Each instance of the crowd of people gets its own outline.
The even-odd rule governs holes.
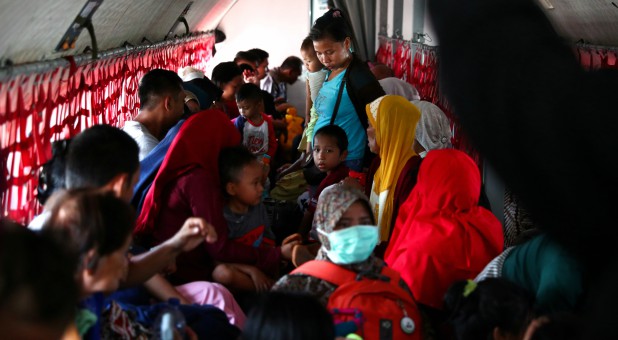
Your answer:
[[[459,62],[468,58],[455,23],[478,17],[463,9],[439,12],[456,1],[441,0],[431,8],[445,53],[446,89],[465,125],[471,133],[530,210],[531,229],[509,233],[487,207],[478,165],[465,153],[452,148],[450,120],[437,105],[421,100],[413,86],[394,77],[385,65],[368,65],[353,52],[354,38],[342,10],[332,9],[317,20],[300,46],[301,58],[290,56],[279,67],[269,70],[268,52],[258,49],[238,52],[234,60],[216,65],[210,78],[191,66],[175,72],[156,68],[143,75],[139,87],[140,112],[121,129],[105,125],[92,126],[72,139],[55,143],[52,160],[44,166],[38,197],[46,209],[25,229],[3,218],[0,228],[0,332],[9,338],[50,339],[150,338],[160,326],[157,315],[170,306],[179,309],[187,326],[173,326],[174,338],[261,339],[581,339],[587,331],[584,299],[600,300],[588,290],[594,279],[585,280],[587,274],[600,268],[597,255],[581,256],[590,244],[575,245],[573,228],[562,234],[550,217],[568,212],[555,209],[556,203],[541,202],[533,196],[558,198],[565,188],[556,186],[534,147],[525,148],[535,136],[525,141],[526,130],[515,132],[522,141],[518,149],[504,129],[496,131],[487,111],[471,105],[490,98],[475,91],[482,80]],[[287,137],[287,86],[301,77],[303,64],[306,69],[307,108],[303,132],[297,136],[292,150],[281,149],[281,138]],[[269,192],[290,190],[284,183],[298,181],[290,207],[297,217],[283,230],[275,223],[280,213]],[[549,39],[558,40],[536,7],[524,1],[512,5],[515,14],[531,16]],[[515,126],[517,119],[508,120],[499,100],[513,98],[496,96],[489,107]],[[524,182],[520,175],[533,173],[549,182],[534,189],[535,181]],[[486,0],[474,0],[475,9],[499,16]],[[570,170],[558,171],[564,186],[576,164]],[[569,223],[585,223],[580,214]],[[528,159],[519,165],[513,154]],[[562,198],[566,207],[572,194]]]

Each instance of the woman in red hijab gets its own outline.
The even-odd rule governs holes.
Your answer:
[[[168,152],[146,196],[134,233],[136,239],[141,245],[151,247],[161,243],[176,233],[186,218],[196,216],[204,218],[215,227],[218,238],[215,243],[205,243],[192,251],[177,257],[177,270],[170,279],[175,284],[212,279],[215,261],[241,263],[254,265],[266,273],[272,273],[277,271],[281,256],[281,247],[264,249],[228,242],[228,229],[223,214],[223,201],[218,172],[218,156],[222,148],[240,144],[240,135],[227,116],[218,110],[208,110],[194,114],[181,127]]]
[[[430,151],[420,166],[417,184],[401,208],[385,258],[388,265],[399,271],[402,277],[410,287],[417,302],[435,309],[441,309],[444,295],[450,285],[459,280],[472,279],[496,256],[501,253],[503,246],[503,231],[500,223],[492,213],[478,205],[481,187],[481,181],[478,167],[471,158],[461,151],[447,149]]]

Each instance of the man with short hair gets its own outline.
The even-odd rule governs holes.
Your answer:
[[[259,82],[266,77],[269,70],[268,68],[269,64],[269,53],[261,49],[257,48],[252,48],[248,52],[253,54],[256,58],[254,61],[256,62],[256,66],[257,78]],[[258,85],[260,84],[255,84]]]
[[[184,103],[185,95],[182,84],[182,79],[175,73],[171,71],[160,69],[154,69],[145,74],[140,81],[138,91],[140,102],[140,111],[133,121],[126,121],[123,130],[127,133],[136,141],[139,147],[139,161],[146,157],[165,135],[168,129],[178,122],[184,112]]]
[[[302,61],[299,57],[291,56],[284,60],[280,67],[274,69],[262,80],[261,85],[262,90],[269,92],[275,99],[275,103],[287,101],[287,84],[294,84],[302,72]]]

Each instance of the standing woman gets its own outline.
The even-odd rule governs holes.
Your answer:
[[[379,83],[375,78],[365,63],[351,51],[352,45],[352,34],[340,10],[336,9],[331,9],[316,21],[309,34],[310,38],[313,42],[314,48],[320,62],[328,69],[327,78],[319,92],[314,104],[318,117],[314,130],[316,131],[325,126],[331,124],[337,125],[344,129],[349,139],[349,152],[345,163],[351,170],[362,171],[363,163],[367,141],[365,130],[367,126],[367,118],[364,111],[365,105],[385,94]]]

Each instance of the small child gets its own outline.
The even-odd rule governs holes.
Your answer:
[[[219,157],[220,177],[224,195],[227,199],[224,209],[224,215],[228,224],[229,232],[228,237],[236,242],[256,247],[275,247],[275,237],[270,227],[270,223],[266,208],[261,201],[261,196],[264,189],[261,181],[262,177],[262,167],[255,155],[250,152],[246,147],[232,147],[222,150]]]
[[[303,236],[309,231],[320,194],[325,188],[334,184],[338,183],[348,177],[349,169],[345,164],[347,155],[348,141],[346,133],[341,127],[334,125],[327,125],[316,132],[313,141],[313,156],[316,167],[322,172],[328,174],[320,183],[315,192],[309,194],[309,204],[302,221],[300,231]]]
[[[232,121],[241,134],[242,138],[242,144],[261,161],[265,164],[269,164],[269,159],[274,157],[277,147],[277,143],[271,118],[259,110],[263,107],[262,95],[261,90],[254,84],[248,83],[242,85],[236,94],[236,101],[241,115]],[[268,154],[268,158],[263,156]]]
[[[313,46],[313,41],[308,37],[303,40],[300,51],[301,53],[302,59],[307,70],[306,79],[307,77],[307,99],[306,112],[305,116],[309,118],[303,137],[299,146],[299,151],[309,151],[307,148],[307,144],[313,134],[315,125],[318,119],[318,114],[313,105],[313,103],[317,97],[318,93],[327,77],[327,71],[319,60]]]
[[[272,118],[261,111],[264,107],[262,93],[259,87],[250,83],[241,86],[236,95],[237,104],[241,115],[232,121],[241,134],[242,138],[242,144],[250,151],[254,154],[263,165],[262,183],[265,188],[263,198],[268,196],[270,184],[268,177],[270,170],[270,162],[275,155],[278,145],[273,124]]]
[[[241,146],[239,147],[232,147],[222,150],[219,157],[219,166],[221,183],[226,202],[224,209],[224,216],[228,224],[228,238],[234,242],[255,247],[275,247],[275,236],[270,227],[270,221],[265,207],[261,201],[262,193],[264,189],[262,182],[262,166],[253,153]],[[217,265],[213,272],[213,279],[233,290],[242,291],[266,291],[270,289],[274,281],[254,266],[242,264],[221,263]],[[286,247],[290,248],[295,246],[296,240],[287,245],[285,240],[282,249]]]
[[[301,153],[300,157],[293,165],[281,167],[278,171],[281,177],[298,169],[310,160],[311,152],[311,146],[309,142],[313,135],[315,125],[318,119],[318,113],[313,106],[313,102],[317,97],[318,93],[327,77],[327,71],[319,60],[313,46],[313,41],[308,37],[302,41],[300,52],[303,62],[307,70],[306,77],[306,109],[305,116],[307,120],[298,149]]]

